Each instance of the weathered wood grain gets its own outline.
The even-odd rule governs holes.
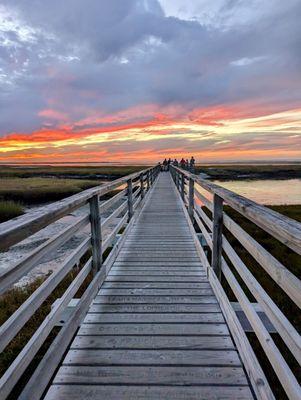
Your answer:
[[[243,369],[238,367],[192,367],[188,366],[182,367],[138,366],[140,367],[130,366],[123,367],[115,366],[62,366],[53,382],[57,384],[95,384],[99,385],[108,384],[134,384],[140,381],[140,385],[171,385],[175,386],[194,385],[214,385],[218,381],[220,385],[248,385]]]
[[[70,350],[63,361],[63,365],[122,365],[185,365],[208,366],[212,365],[237,366],[242,366],[236,350],[226,350],[222,351],[216,350],[187,350],[183,351],[179,350],[94,350],[86,349],[84,350],[78,349],[76,350]]]
[[[224,323],[224,319],[221,313],[206,313],[202,314],[196,313],[197,314],[189,313],[191,314],[181,313],[166,313],[158,314],[160,313],[152,314],[148,313],[144,314],[140,313],[134,313],[118,314],[114,313],[110,314],[108,313],[104,314],[100,313],[91,313],[91,310],[85,318],[84,323],[108,323],[112,324],[117,323]]]
[[[116,386],[108,385],[52,385],[44,400],[80,400],[87,399],[91,400],[102,399],[143,400],[156,400],[160,399],[169,400],[244,400],[252,400],[253,396],[249,388],[245,386],[199,386],[187,387],[169,386],[165,387],[143,386],[134,386],[128,385],[124,386],[120,385]]]
[[[87,348],[92,349],[165,349],[190,350],[199,349],[216,350],[235,349],[232,339],[229,335],[207,336],[177,336],[173,335],[157,336],[128,335],[124,336],[120,335],[116,336],[105,335],[97,336],[96,335],[90,336],[83,336],[77,335],[70,347],[73,349],[83,349]]]

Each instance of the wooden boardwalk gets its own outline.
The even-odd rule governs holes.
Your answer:
[[[175,188],[169,173],[161,173],[132,229],[127,236],[120,252],[67,353],[46,395],[46,400],[123,399],[190,399],[253,399],[252,393],[237,351],[231,338],[220,307],[207,279],[206,272],[201,263],[180,197]]]

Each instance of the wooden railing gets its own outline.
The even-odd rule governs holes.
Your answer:
[[[159,167],[157,166],[121,178],[111,182],[82,192],[78,194],[46,206],[4,223],[0,224],[0,251],[6,251],[12,246],[27,238],[73,211],[86,206],[85,214],[59,233],[49,239],[7,268],[3,264],[0,273],[0,294],[4,293],[36,267],[42,261],[45,256],[50,254],[89,224],[92,232],[72,251],[65,258],[58,269],[47,277],[43,282],[3,324],[0,328],[0,353],[6,348],[43,303],[74,268],[85,255],[88,259],[80,269],[75,278],[62,295],[55,303],[51,310],[1,378],[0,383],[0,398],[4,400],[11,392],[59,320],[62,313],[88,276],[92,275],[91,280],[67,322],[58,334],[30,379],[20,398],[27,399],[39,399],[45,389],[59,362],[87,311],[90,304],[106,276],[116,256],[119,247],[131,226],[137,208],[153,184],[159,172]],[[102,231],[118,217],[118,221],[108,235],[103,237]],[[120,191],[104,202],[100,202],[99,198],[117,189]],[[103,253],[111,247],[113,248],[104,262]],[[105,212],[114,209],[104,220],[100,215]],[[122,236],[116,237],[120,230],[124,230]],[[92,256],[88,255],[92,250]]]
[[[197,227],[206,242],[209,251],[205,252],[202,246],[198,245],[199,250],[202,261],[207,270],[209,280],[218,299],[256,395],[260,399],[273,399],[274,397],[265,376],[238,318],[229,297],[221,283],[227,282],[253,330],[262,348],[274,370],[288,398],[297,400],[301,398],[301,390],[295,375],[291,370],[279,348],[276,344],[265,325],[257,313],[257,305],[264,312],[299,365],[301,361],[301,339],[297,330],[276,304],[271,293],[267,293],[245,263],[239,256],[227,238],[231,233],[248,253],[269,276],[285,293],[296,306],[299,313],[301,304],[301,281],[282,264],[225,212],[224,205],[229,206],[261,228],[297,254],[301,255],[301,224],[276,212],[177,167],[171,166],[170,170],[176,186],[180,193],[191,220],[191,230]],[[245,288],[247,288],[258,303],[252,303]]]

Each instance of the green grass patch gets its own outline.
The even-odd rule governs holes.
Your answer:
[[[0,178],[0,199],[7,200],[18,201],[25,204],[35,204],[59,200],[80,192],[83,190],[102,184],[101,181],[94,180],[72,179],[44,178]]]
[[[4,222],[10,219],[14,218],[23,214],[23,209],[22,205],[13,201],[0,201],[0,223]]]
[[[0,178],[17,177],[21,178],[42,177],[74,178],[99,179],[115,179],[139,171],[149,167],[143,166],[95,166],[97,167],[89,166],[24,166],[20,167],[6,166],[1,166],[0,174]]]
[[[206,173],[211,179],[224,180],[234,180],[257,179],[290,179],[301,178],[301,164],[290,164],[286,165],[217,165],[207,166],[197,165],[195,168],[195,173],[198,174],[201,172]]]

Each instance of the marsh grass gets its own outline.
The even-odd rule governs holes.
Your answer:
[[[1,201],[0,199],[0,223],[16,217],[22,215],[24,212],[22,205],[13,201]]]
[[[64,198],[75,194],[92,187],[103,184],[101,181],[93,180],[67,179],[47,178],[2,178],[0,181],[0,199],[16,201],[26,204],[34,204],[60,200]]]
[[[224,180],[234,180],[257,179],[286,179],[301,178],[301,163],[296,164],[280,165],[214,165],[208,166],[196,165],[195,170],[197,175],[201,172],[205,173],[210,176],[211,179]]]
[[[0,173],[0,178],[10,178],[17,177],[21,178],[42,177],[72,178],[99,179],[115,179],[141,170],[147,168],[146,166],[111,166],[106,166],[56,166],[25,166],[19,167],[5,166],[1,166]]]

